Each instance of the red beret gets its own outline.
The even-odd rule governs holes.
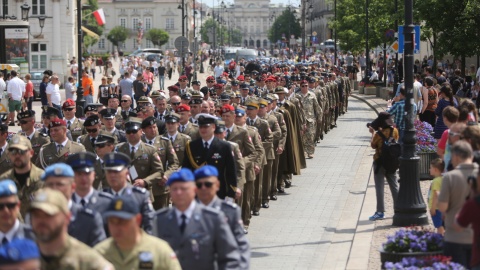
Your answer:
[[[223,72],[222,76],[227,77],[230,75],[226,72]]]
[[[178,106],[176,110],[176,113],[188,111],[190,111],[190,106],[189,106],[185,104],[182,104]]]
[[[245,79],[243,75],[241,75],[237,77],[237,80],[242,81],[246,80]]]
[[[179,89],[179,87],[175,85],[171,85],[173,86],[169,86],[168,89],[170,91],[178,91]]]
[[[62,108],[62,109],[74,107],[76,106],[75,100],[74,102],[72,99],[68,99],[63,103]]]
[[[222,89],[224,85],[222,84],[215,84],[214,88],[217,89]]]
[[[62,119],[60,119],[58,117],[54,118],[54,119],[50,121],[49,128],[57,127],[62,126],[66,126],[66,121]]]
[[[211,81],[215,82],[215,78],[212,76],[210,76],[205,79],[207,80],[205,81],[210,82],[208,81],[213,82]]]
[[[181,75],[183,76],[180,76],[178,80],[180,81],[181,80],[188,80],[187,76],[185,75]]]
[[[235,110],[235,109],[232,105],[228,104],[227,104],[223,106],[222,109],[222,113],[234,112]]]
[[[264,81],[267,82],[276,82],[276,78],[272,76],[270,76]]]
[[[299,83],[302,84],[307,84],[308,83],[307,80],[303,80]]]

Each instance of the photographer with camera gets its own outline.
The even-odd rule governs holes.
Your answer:
[[[395,173],[398,168],[398,157],[400,153],[400,146],[397,142],[399,138],[399,132],[394,126],[394,122],[391,115],[387,112],[381,112],[373,122],[367,124],[369,131],[372,135],[371,142],[371,146],[375,151],[373,164],[375,188],[376,192],[377,206],[376,212],[369,219],[373,221],[383,219],[385,210],[384,201],[384,190],[385,178],[386,178],[392,194],[394,205],[397,198],[399,188]]]

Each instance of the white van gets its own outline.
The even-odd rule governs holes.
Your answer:
[[[248,61],[256,60],[258,57],[258,55],[257,50],[253,49],[239,49],[241,50],[237,50],[236,55],[236,59],[235,57],[236,62],[240,61],[242,58]]]

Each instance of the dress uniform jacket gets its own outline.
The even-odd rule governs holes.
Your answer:
[[[11,240],[16,239],[29,239],[35,241],[35,235],[31,227],[30,226],[20,222],[19,220],[19,225],[16,231],[14,232]],[[0,246],[2,246],[2,244],[0,241]]]
[[[277,147],[281,147],[283,150],[285,147],[286,139],[288,130],[284,119],[284,110],[280,109],[276,109],[276,110],[271,112],[271,114],[275,116],[277,119],[278,124],[281,131],[281,136],[279,140],[277,141],[274,140],[274,149],[275,151]]]
[[[71,132],[72,139],[75,141],[78,140],[76,139],[82,135],[86,134],[86,131],[84,127],[84,120],[83,120],[76,118],[75,118],[73,122],[73,124],[72,122],[68,128],[68,123],[66,119],[65,120],[67,123],[68,130]]]
[[[87,203],[83,207],[81,204],[81,199],[75,192],[72,196],[72,201],[78,205],[82,207],[90,209],[99,213],[102,214],[107,210],[110,204],[113,199],[114,198],[112,194],[100,191],[94,190],[93,190],[92,194],[89,198]]]
[[[107,133],[111,135],[115,138],[117,143],[127,142],[125,141],[127,141],[126,136],[126,135],[125,131],[121,130],[120,130],[117,128],[115,128],[113,132],[107,132],[104,126],[101,131]]]
[[[24,217],[29,206],[35,192],[43,187],[43,181],[41,181],[41,176],[44,171],[33,164],[30,171],[30,176],[28,177],[24,186],[21,186],[15,176],[14,169],[10,169],[10,170],[0,175],[0,181],[3,180],[10,179],[14,181],[17,187],[18,191],[18,196],[21,202],[20,211],[21,215]]]
[[[154,219],[154,235],[168,242],[176,254],[183,270],[188,270],[192,269],[199,270],[208,270],[217,269],[221,270],[230,269],[239,269],[240,265],[240,255],[237,243],[226,221],[225,215],[221,212],[215,209],[201,205],[200,203],[195,203],[195,207],[182,235],[174,208],[165,208],[157,212]]]
[[[110,264],[109,262],[91,248],[70,236],[67,239],[67,244],[65,250],[61,251],[63,252],[52,258],[47,261],[40,255],[41,265],[41,269],[64,269],[87,270],[105,270]]]
[[[182,125],[181,127],[180,125],[178,131],[182,133],[187,135],[190,136],[190,137],[192,141],[197,139],[200,137],[199,133],[199,129],[198,125],[194,124],[190,123],[192,122],[187,122],[185,130],[182,132],[181,129]],[[162,134],[161,132],[160,134]]]
[[[136,152],[135,151],[134,157],[130,163],[131,167],[135,167],[135,169],[138,175],[138,179],[142,179],[146,182],[148,190],[151,190],[152,186],[154,185],[158,186],[158,182],[161,181],[164,172],[162,164],[156,148],[143,142],[140,142],[140,145]],[[123,143],[116,146],[115,152],[120,152],[130,156],[130,151],[128,143]],[[133,182],[137,179],[132,179]]]
[[[256,156],[256,157],[253,163],[248,166],[246,164],[246,181],[254,181],[256,177],[255,175],[254,166],[255,165],[259,166],[261,168],[266,162],[265,151],[262,143],[261,138],[257,130],[254,126],[250,126],[246,125],[248,131],[253,144],[255,148]]]
[[[191,137],[185,134],[178,132],[173,142],[172,141],[172,145],[175,151],[179,162],[179,166],[184,163],[183,162],[185,153],[185,147],[187,143],[191,141]],[[169,137],[168,133],[163,134],[165,137]]]
[[[7,151],[8,150],[4,150],[6,151],[3,151],[0,157],[0,174],[2,174],[6,172],[11,169],[13,165],[12,164],[8,156]],[[9,147],[7,145],[6,149]],[[6,143],[8,144],[8,140]]]
[[[237,188],[239,188],[242,190],[245,183],[246,182],[245,177],[245,163],[241,152],[238,144],[234,142],[228,141],[231,145],[234,156],[236,172],[237,176]]]
[[[273,135],[268,122],[266,120],[262,119],[258,116],[257,118],[253,124],[254,127],[256,127],[259,134],[262,140],[262,142],[265,152],[265,157],[267,160],[271,160],[275,158],[274,154],[273,145]]]
[[[40,131],[35,131],[31,138],[30,139],[32,146],[33,151],[34,149],[34,153],[31,159],[32,162],[34,163],[38,157],[39,152],[42,146],[47,144],[50,143],[50,138],[47,134],[39,132]],[[21,132],[21,134],[25,136],[27,135],[23,132]]]
[[[278,143],[282,137],[282,132],[279,125],[278,121],[275,115],[271,114],[267,114],[263,117],[260,118],[263,119],[267,121],[269,125],[272,135],[273,140],[272,145],[274,153],[276,152],[276,144],[278,147]]]
[[[106,179],[105,173],[103,167],[103,162],[97,155],[97,160],[96,160],[94,168],[95,172],[95,179],[92,186],[97,190],[102,190],[109,187],[109,185]]]
[[[35,165],[43,169],[52,164],[57,163],[65,163],[68,156],[72,154],[86,151],[84,146],[78,143],[68,140],[66,144],[58,154],[57,151],[56,143],[52,142],[48,144],[43,146],[40,150],[39,155],[35,163]]]
[[[172,248],[163,240],[153,236],[149,235],[142,230],[140,241],[129,251],[120,253],[116,244],[113,238],[109,238],[95,246],[94,249],[102,255],[106,259],[117,269],[141,269],[162,270],[166,269],[171,270],[181,270],[180,264]]]
[[[72,202],[72,206],[70,208],[71,215],[71,219],[68,228],[68,234],[73,237],[87,245],[91,247],[104,240],[106,236],[103,224],[103,219],[99,212],[87,208],[83,208],[82,206]]]
[[[235,164],[231,146],[228,142],[222,141],[214,137],[207,151],[204,148],[203,141],[201,138],[192,141],[187,144],[185,153],[185,157],[183,161],[182,167],[193,170],[207,164],[214,166],[218,169],[219,174],[220,188],[217,193],[218,196],[223,199],[227,196],[234,199],[237,185],[237,180]]]
[[[162,165],[165,171],[162,175],[162,179],[164,175],[168,178],[173,172],[179,169],[179,162],[170,140],[167,137],[157,136],[152,140],[153,144],[152,146],[156,149],[162,163]],[[168,193],[169,189],[166,185],[159,185],[159,182],[152,184],[152,192],[154,196],[160,195]],[[148,144],[148,140],[144,137],[141,139]]]
[[[234,142],[238,144],[241,154],[242,154],[245,165],[246,166],[250,164],[255,161],[256,156],[255,152],[255,148],[249,135],[247,130],[246,130],[235,125],[232,126],[232,130],[230,133],[226,138],[227,141]]]
[[[92,144],[92,138],[88,133],[77,138],[77,143],[78,143],[84,146],[87,152],[95,153],[95,146],[93,142]],[[96,141],[96,138],[95,139]]]
[[[146,231],[148,234],[152,234],[152,221],[154,212],[150,197],[150,194],[145,188],[135,187],[129,184],[123,189],[119,193],[119,195],[130,195],[134,197],[137,202],[140,206],[140,212],[142,216],[142,226],[141,224],[142,229]],[[113,195],[114,197],[115,193],[111,188],[107,188],[102,191]]]
[[[250,247],[245,233],[243,229],[243,223],[241,219],[241,209],[236,204],[219,199],[221,198],[215,197],[209,206],[213,208],[223,212],[227,219],[228,224],[232,233],[236,240],[239,248],[241,260],[240,264],[240,269],[249,269],[250,259]]]

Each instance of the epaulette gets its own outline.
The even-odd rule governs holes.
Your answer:
[[[163,215],[168,213],[169,208],[168,207],[164,207],[166,208],[163,208],[157,211],[156,214],[157,215]]]
[[[191,137],[189,135],[181,133],[178,133],[178,135],[182,134],[180,135],[183,136],[187,138],[187,139],[191,141]]]
[[[258,119],[259,119],[261,123],[262,121],[266,123],[267,125],[268,123],[268,121],[259,117]]]
[[[48,134],[42,132],[38,132],[41,136],[46,137],[48,137]]]
[[[218,215],[220,211],[212,207],[205,207],[201,208],[204,209],[202,210],[209,214],[216,215]]]
[[[164,140],[169,141],[169,138],[162,136],[161,139]]]
[[[250,128],[256,131],[257,131],[257,128],[254,126],[247,125],[247,128]]]
[[[223,200],[222,203],[222,205],[225,205],[233,209],[235,209],[239,206],[238,205],[232,202],[227,201]]]
[[[135,186],[131,189],[134,191],[140,192],[140,193],[144,194],[148,191],[144,188]],[[152,145],[151,147],[153,147]]]
[[[91,209],[87,208],[83,208],[79,213],[83,213],[89,216],[93,216],[92,217],[94,216],[94,211]]]
[[[149,147],[155,148],[155,147],[151,145],[146,143],[145,145]]]
[[[112,199],[115,197],[111,194],[106,192],[99,192],[98,191],[99,197],[109,198],[107,199]]]
[[[192,126],[198,127],[198,124],[192,123]]]

